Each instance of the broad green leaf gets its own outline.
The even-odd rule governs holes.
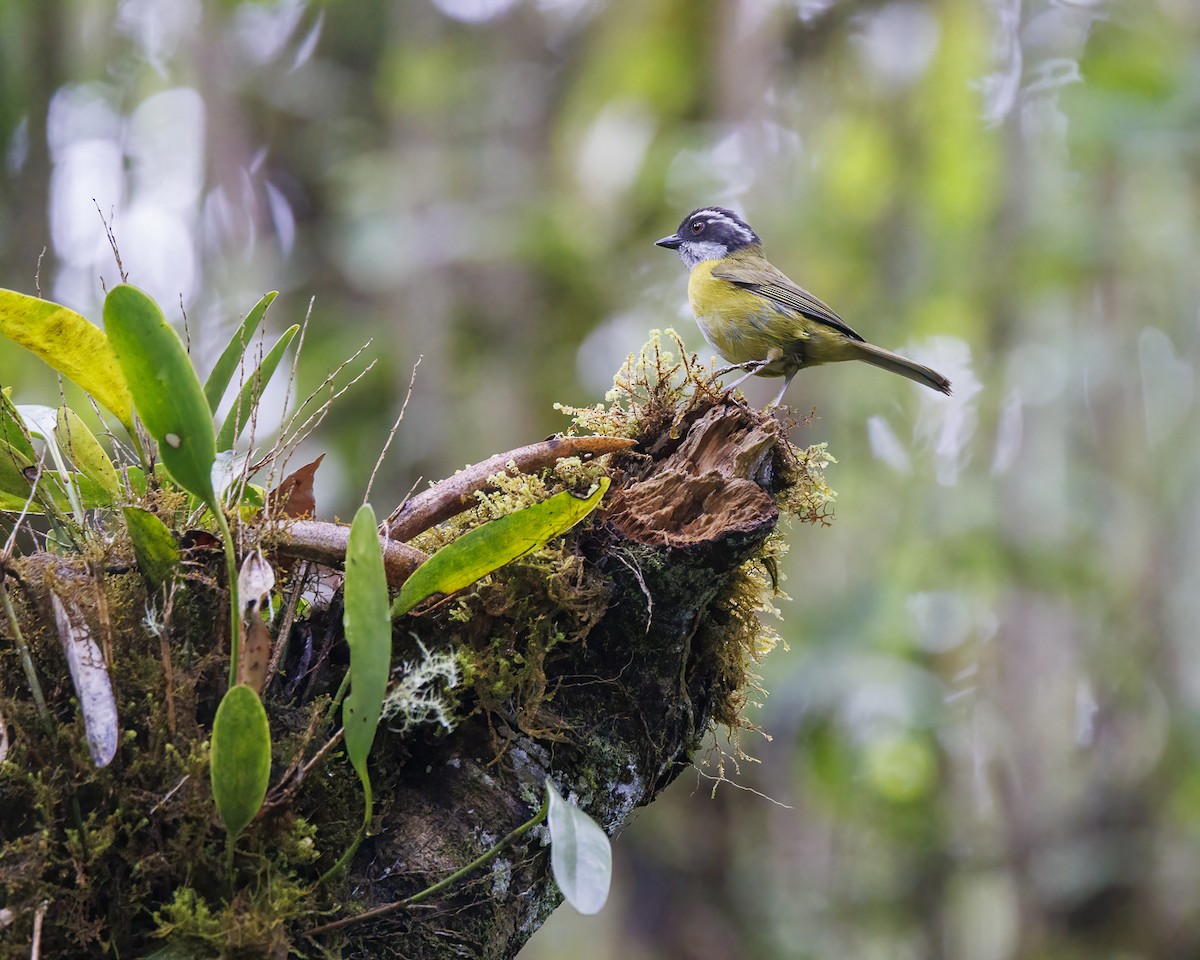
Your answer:
[[[53,495],[56,503],[61,507],[66,507],[71,496],[75,496],[82,509],[93,509],[112,506],[115,498],[109,491],[84,474],[77,472],[69,472],[64,476],[50,472],[47,478],[55,488]],[[65,492],[69,486],[71,493],[69,497]]]
[[[243,355],[249,346],[252,338],[268,307],[279,294],[276,290],[267,294],[252,308],[232,337],[205,382],[204,390],[211,412],[215,413],[223,397]]]
[[[73,510],[72,496],[82,510],[112,505],[113,498],[107,491],[82,474],[73,472],[62,474],[53,470],[45,470],[41,476],[38,497],[30,504],[27,512],[31,515],[42,515],[49,504],[62,511]],[[32,481],[36,474],[36,465],[6,443],[0,441],[0,511],[19,512],[24,509],[32,488]]]
[[[20,499],[22,505],[29,495],[33,473],[33,461],[22,452],[4,441],[0,441],[0,491]]]
[[[243,385],[238,397],[223,424],[217,439],[217,449],[223,451],[231,449],[244,427],[248,422],[262,394],[274,373],[286,349],[298,331],[300,325],[294,325],[285,331],[264,358],[262,362]]]
[[[20,453],[30,462],[38,459],[31,442],[28,432],[16,406],[6,393],[0,393],[0,441],[5,442]]]
[[[123,513],[129,535],[132,542],[139,569],[156,586],[168,581],[178,569],[181,562],[181,553],[178,545],[170,530],[155,514],[137,507],[128,506],[123,508]]]
[[[79,386],[115,415],[132,435],[133,431],[133,399],[111,345],[104,332],[80,315],[61,305],[0,288],[0,333],[30,351]]]
[[[35,500],[26,508],[28,493],[24,497],[15,495],[0,488],[0,513],[20,513],[24,510],[28,516],[36,516],[44,513],[44,508]]]
[[[551,841],[551,865],[555,880],[567,901],[581,914],[596,914],[606,903],[611,881],[612,861],[610,841],[600,826],[584,812],[563,798],[548,777],[546,787],[549,799],[547,818]]]
[[[74,411],[64,405],[58,409],[55,432],[58,443],[78,470],[106,492],[110,501],[118,497],[121,491],[119,475],[111,460],[91,431]]]
[[[388,612],[387,585],[375,514],[369,505],[362,505],[356,514],[352,523],[346,555],[343,626],[350,653],[350,688],[343,707],[343,723],[347,753],[363,784],[366,798],[364,824],[370,820],[371,790],[367,769],[367,760],[379,722],[382,703],[389,678],[391,650],[391,622]]]
[[[269,780],[271,756],[270,730],[265,710],[257,694],[248,686],[236,685],[227,691],[217,710],[212,730],[210,776],[215,804],[230,837],[235,839],[256,815],[264,800]]]
[[[564,533],[580,521],[597,506],[609,487],[609,478],[603,477],[590,497],[580,498],[569,492],[559,493],[542,502],[521,509],[469,531],[428,558],[405,582],[391,609],[392,618],[401,617],[423,600],[435,594],[451,594]]]
[[[217,507],[211,474],[216,451],[211,412],[184,346],[156,303],[145,292],[125,283],[109,292],[104,305],[104,318],[108,336],[133,397],[137,413],[158,444],[162,461],[176,481],[216,511]]]

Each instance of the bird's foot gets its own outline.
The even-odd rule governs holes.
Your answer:
[[[758,360],[742,363],[732,364],[719,369],[715,373],[715,377],[721,377],[735,370],[740,370],[745,372],[746,377],[753,375],[768,365],[770,360]]]

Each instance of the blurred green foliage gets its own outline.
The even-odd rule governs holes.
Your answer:
[[[272,337],[313,305],[297,390],[303,396],[369,336],[380,364],[340,402],[310,444],[329,453],[318,480],[321,513],[350,512],[422,356],[410,408],[373,498],[399,500],[412,483],[560,429],[552,402],[591,403],[650,328],[674,324],[699,349],[678,261],[650,245],[695,205],[734,205],[764,237],[769,256],[870,338],[942,368],[956,384],[951,402],[856,364],[805,371],[787,399],[818,416],[797,439],[830,442],[839,515],[831,528],[795,530],[782,628],[792,647],[761,666],[770,696],[757,719],[774,740],[742,744],[764,762],[743,765],[734,778],[789,807],[737,790],[678,787],[619,840],[611,905],[585,922],[560,911],[522,956],[598,958],[1000,958],[1183,957],[1200,952],[1200,643],[1200,456],[1195,403],[1200,202],[1200,8],[1187,0],[762,0],[365,0],[356,4],[12,3],[0,7],[0,286],[32,291],[39,250],[43,292],[90,316],[115,276],[96,209],[109,213],[132,280],[187,312],[192,349],[215,357],[246,305],[279,288]],[[152,97],[194,90],[204,111],[193,154],[155,147]],[[3,347],[0,369],[20,402],[58,403],[50,373]]]

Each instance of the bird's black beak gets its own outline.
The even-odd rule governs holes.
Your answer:
[[[669,249],[676,249],[684,242],[678,235],[674,234],[655,241],[655,245]]]

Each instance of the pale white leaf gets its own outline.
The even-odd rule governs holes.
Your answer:
[[[246,557],[239,572],[238,583],[239,596],[244,607],[244,613],[257,611],[268,597],[275,584],[275,576],[273,568],[266,560],[260,550],[255,550]]]
[[[93,639],[85,617],[77,605],[69,600],[64,603],[57,594],[50,592],[59,635],[83,717],[86,736],[92,760],[99,769],[107,766],[115,756],[118,740],[117,710],[107,665],[100,649]]]
[[[551,863],[553,875],[566,900],[581,914],[595,914],[605,905],[611,883],[612,861],[610,841],[603,830],[591,817],[563,798],[549,778],[545,781],[549,797],[548,822],[551,840]]]

